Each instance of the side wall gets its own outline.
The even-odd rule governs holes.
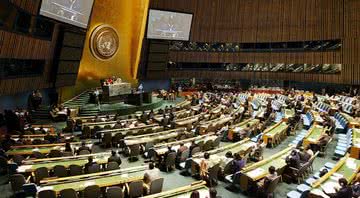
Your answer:
[[[329,52],[286,52],[282,53],[262,52],[252,53],[246,52],[230,53],[194,52],[168,51],[168,61],[181,62],[241,63],[278,63],[311,64],[342,64],[342,73],[333,75],[325,74],[303,74],[260,72],[255,74],[243,72],[220,73],[223,78],[264,78],[286,80],[292,80],[308,82],[322,82],[348,84],[360,84],[360,37],[360,1],[356,0],[181,0],[151,0],[150,8],[194,13],[190,41],[197,42],[230,42],[249,43],[272,42],[307,41],[341,39],[342,45],[341,50]],[[147,68],[147,79],[159,79],[165,73],[171,77],[182,77],[192,75],[188,77],[201,77],[206,76],[216,78],[217,74],[205,71],[184,72],[178,71],[174,72],[160,71],[155,71],[150,64]]]

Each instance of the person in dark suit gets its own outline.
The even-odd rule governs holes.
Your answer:
[[[115,151],[111,151],[111,155],[108,159],[108,162],[117,162],[119,166],[122,162],[120,156],[118,155],[117,154]]]
[[[169,154],[174,153],[176,153],[176,151],[172,150],[171,146],[169,146],[168,149],[164,154],[162,158],[160,158],[160,164],[162,169],[165,169],[166,165],[167,158],[169,157]]]
[[[299,154],[301,163],[303,164],[309,161],[312,156],[308,153],[302,150],[299,152]]]
[[[195,147],[199,147],[198,146],[195,142],[196,141],[192,141],[192,142],[189,148],[190,152],[190,156],[192,151]]]
[[[82,146],[78,149],[77,154],[81,153],[80,152],[80,151],[84,150],[88,150],[91,154],[91,149],[90,148],[86,146],[85,142],[82,142]]]
[[[291,167],[296,168],[296,169],[300,168],[300,157],[297,151],[295,150],[293,150],[290,155],[286,157],[286,161],[288,166]]]
[[[94,163],[92,156],[91,156],[89,157],[88,158],[88,162],[85,164],[84,169],[85,173],[89,173],[88,172],[89,167],[90,167],[95,164],[97,163],[95,161]]]
[[[289,154],[291,155],[287,156],[285,160],[287,165],[286,166],[284,170],[284,176],[283,176],[285,181],[290,182],[295,182],[295,177],[296,179],[295,173],[292,168],[299,169],[301,165],[300,161],[300,157],[297,151],[295,150],[294,150]]]
[[[340,178],[338,181],[340,185],[340,189],[335,192],[336,193],[326,193],[323,189],[323,192],[327,195],[332,198],[351,198],[353,197],[353,193],[352,189],[348,184],[347,180],[344,178]]]
[[[165,152],[164,157],[164,162],[165,162],[169,154],[175,152],[170,145],[168,148],[168,151]]]

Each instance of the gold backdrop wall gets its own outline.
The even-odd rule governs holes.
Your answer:
[[[59,90],[60,96],[62,101],[69,99],[75,95],[89,88],[92,88],[100,86],[100,79],[106,78],[115,75],[130,83],[135,84],[137,83],[136,78],[142,43],[146,27],[146,23],[149,3],[149,0],[95,0],[90,23],[89,26],[84,47],[82,58],[75,88],[73,87],[66,87]],[[116,30],[119,37],[119,48],[115,56],[108,60],[104,61],[96,59],[92,54],[89,47],[89,39],[93,30],[101,24],[107,24],[111,26]]]

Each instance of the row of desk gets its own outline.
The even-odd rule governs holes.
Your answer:
[[[271,139],[272,144],[278,138],[285,135],[286,131],[288,128],[288,124],[286,122],[282,121],[266,129],[265,130],[263,133],[263,139],[265,144],[268,144]]]
[[[286,158],[291,152],[295,147],[293,146],[289,146],[289,147],[275,154],[270,157],[246,167],[241,171],[240,182],[240,189],[243,191],[248,191],[249,187],[253,184],[251,183],[258,181],[263,178],[268,174],[268,169],[270,166],[274,166],[279,173],[280,171],[284,169],[286,165],[286,161],[285,160]]]
[[[352,158],[348,156],[350,155],[347,155],[340,160],[339,160],[337,164],[326,174],[314,182],[311,186],[312,188],[310,192],[310,197],[317,197],[330,198],[322,191],[324,190],[328,193],[333,193],[334,188],[338,188],[339,187],[338,180],[340,178],[344,178],[350,183],[354,178],[359,171],[360,169],[360,160],[358,159]]]
[[[94,162],[98,163],[99,164],[105,164],[108,162],[108,158],[111,156],[111,152],[105,152],[101,153],[91,154],[85,155],[81,155],[65,157],[51,158],[47,158],[31,160],[25,160],[23,161],[23,165],[19,166],[17,170],[20,173],[26,173],[33,172],[37,169],[43,167],[48,168],[46,169],[51,170],[57,165],[61,165],[67,168],[71,165],[75,165],[84,166],[88,161],[88,157],[92,157]]]
[[[96,185],[100,187],[105,187],[123,184],[135,181],[143,180],[144,176],[144,171],[146,170],[146,166],[141,166],[135,167],[125,169],[121,169],[112,171],[105,171],[96,173],[88,174],[81,175],[47,180],[42,180],[39,191],[46,190],[54,190],[57,194],[62,190],[71,188],[77,191],[83,191],[87,186]]]
[[[127,146],[138,144],[142,144],[150,142],[156,142],[165,140],[178,137],[179,135],[184,134],[185,134],[186,130],[185,128],[176,128],[178,129],[174,129],[160,132],[156,133],[142,135],[134,136],[129,136],[125,137],[124,141]]]
[[[352,131],[352,146],[350,152],[350,156],[357,159],[360,159],[360,129],[356,128],[353,128]]]
[[[313,144],[318,144],[318,142],[320,138],[325,132],[325,128],[322,126],[315,124],[313,124],[311,128],[308,131],[308,132],[304,138],[303,143],[303,147],[306,148],[310,145]]]
[[[47,154],[50,153],[51,150],[58,150],[63,151],[65,148],[65,143],[59,143],[55,144],[46,144],[32,145],[12,146],[11,149],[6,152],[6,154],[10,156],[19,155],[30,155],[35,151],[39,152],[43,154]],[[82,142],[71,142],[70,144],[74,151],[75,150],[76,150],[81,146]],[[85,145],[91,148],[93,144],[93,143],[89,141],[85,143],[87,144]]]
[[[192,142],[194,142],[197,144],[202,141],[203,142],[209,141],[210,140],[214,141],[218,136],[217,136],[212,133],[208,133],[210,134],[202,135],[195,137],[177,141],[175,142],[164,143],[155,145],[154,146],[152,149],[157,155],[163,155],[167,150],[168,152],[168,147],[170,147],[174,150],[176,151],[180,148],[180,144],[184,144],[184,146],[190,147]]]

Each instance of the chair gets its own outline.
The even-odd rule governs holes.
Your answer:
[[[112,147],[112,134],[110,133],[104,133],[104,136],[102,140],[102,146],[106,148],[111,147]]]
[[[83,198],[99,198],[101,195],[100,187],[96,185],[90,185],[92,186],[87,186],[84,190],[83,196],[85,197]]]
[[[165,165],[165,169],[167,173],[169,170],[169,168],[173,168],[175,165],[176,156],[176,152],[172,152],[168,154],[166,158]]]
[[[46,158],[46,156],[38,151],[33,151],[32,154],[34,158],[39,159]]]
[[[197,143],[197,144],[201,151],[205,149],[203,149],[204,147],[204,141],[201,141]]]
[[[12,158],[15,163],[20,166],[21,165],[23,160],[24,160],[24,157],[21,155],[14,155],[16,156],[12,156],[14,157]]]
[[[113,161],[114,162],[110,162],[107,164],[106,171],[109,171],[119,169],[119,167],[118,163]]]
[[[60,150],[51,150],[48,156],[51,158],[60,157],[62,157],[63,154],[62,153]]]
[[[114,137],[113,138],[112,142],[114,143],[112,144],[118,147],[119,144],[120,146],[121,141],[124,137],[122,133],[116,133]]]
[[[213,142],[213,143],[212,147],[215,148],[219,147],[220,143],[220,142],[222,138],[221,136],[217,137]]]
[[[124,198],[124,193],[123,189],[117,186],[112,186],[114,187],[110,187],[106,189],[106,198]]]
[[[72,176],[81,175],[83,172],[83,170],[81,166],[77,165],[71,165],[69,166],[69,170],[70,176]]]
[[[0,173],[7,173],[8,169],[8,162],[6,158],[1,156],[0,157]]]
[[[60,198],[78,198],[78,196],[77,192],[73,189],[69,188],[70,189],[65,189],[60,191]]]
[[[91,134],[91,130],[89,126],[85,126],[82,131],[82,138],[86,139],[89,138],[90,138]]]
[[[88,173],[95,173],[100,172],[100,165],[98,164],[95,164],[91,165],[88,169]]]
[[[209,172],[208,174],[209,178],[210,186],[214,186],[213,185],[214,180],[217,184],[218,180],[218,173],[220,169],[220,168],[219,164],[214,165],[213,167],[209,168],[208,172]]]
[[[151,148],[155,145],[154,144],[153,142],[147,142],[145,145],[144,152],[148,152],[150,148]]]
[[[137,131],[137,135],[142,135],[146,132],[142,129],[141,129]]]
[[[129,148],[130,151],[129,156],[130,157],[129,160],[132,161],[132,160],[135,161],[137,160],[137,156],[140,155],[140,146],[137,144],[133,144],[135,145],[130,145]]]
[[[21,174],[15,174],[10,176],[10,181],[11,187],[13,192],[19,192],[23,190],[22,186],[26,183],[26,181],[23,175]]]
[[[187,158],[189,157],[190,151],[191,150],[187,149],[185,150],[181,153],[179,161],[180,163],[186,161]]]
[[[73,156],[73,153],[71,152],[64,152],[62,153],[63,157]]]
[[[89,155],[90,153],[90,151],[86,150],[81,150],[79,153],[79,155]]]
[[[153,129],[151,128],[147,128],[144,133],[147,134],[149,134],[153,132]]]
[[[234,173],[234,169],[233,160],[232,160],[226,164],[224,168],[223,173],[225,176],[228,175],[232,174]]]
[[[205,145],[204,143],[203,149],[204,151],[208,151],[212,149],[213,143],[213,141],[211,140],[207,140],[209,141],[206,141]]]
[[[301,181],[304,180],[305,175],[306,171],[309,166],[309,163],[308,162],[306,163],[298,169],[291,167],[289,167],[293,170],[291,171],[294,171],[294,175],[296,178],[298,182],[299,185]]]
[[[45,167],[39,167],[41,168],[37,168],[34,173],[35,173],[35,183],[38,184],[39,184],[42,179],[47,178],[49,177],[49,173],[47,168]]]
[[[163,186],[164,178],[159,178],[154,180],[153,180],[150,185],[150,189],[149,194],[154,194],[162,192]]]
[[[95,125],[92,131],[93,132],[95,133],[91,134],[93,137],[95,136],[96,132],[97,132],[102,130],[101,126],[97,125]]]
[[[200,147],[196,146],[198,147],[193,148],[191,152],[191,156],[195,155],[195,154],[200,152],[201,151]]]
[[[54,176],[59,177],[66,177],[67,175],[67,168],[66,170],[65,166],[59,165],[57,165],[53,168],[54,172]]]
[[[186,135],[181,135],[183,136],[180,136],[179,140],[183,140],[187,138]]]
[[[52,190],[45,190],[38,192],[38,198],[56,198],[56,192]]]
[[[269,194],[273,196],[271,197],[274,197],[274,192],[278,184],[281,179],[281,176],[278,176],[271,181],[270,182],[266,190],[265,189],[265,194],[266,194],[268,198],[269,196]]]
[[[130,198],[141,197],[143,194],[143,181],[141,180],[142,181],[137,181],[131,182],[128,186],[128,190],[129,196]]]

